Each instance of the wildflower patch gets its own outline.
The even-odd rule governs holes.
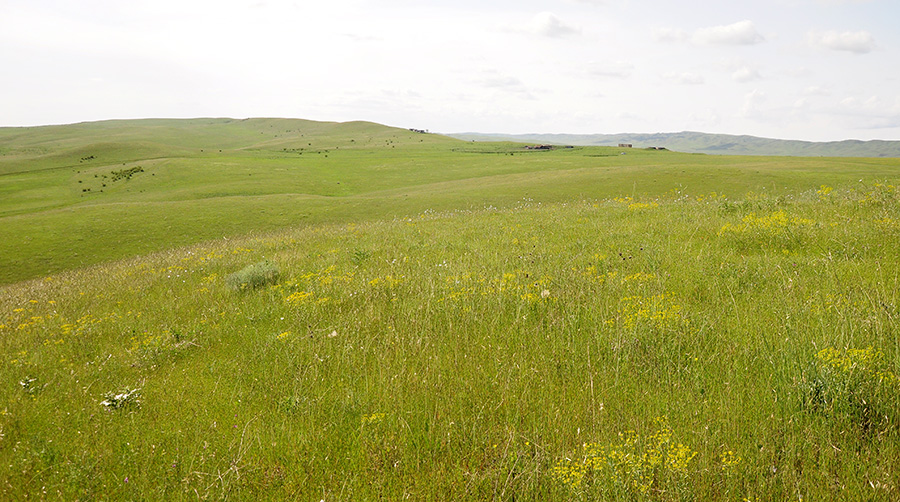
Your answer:
[[[535,278],[526,272],[518,270],[514,272],[507,272],[492,278],[467,274],[459,276],[448,276],[444,278],[446,293],[437,302],[458,301],[475,298],[495,297],[512,299],[534,305],[543,302],[548,302],[552,300],[552,293],[550,289],[552,280],[547,276]]]
[[[682,326],[686,321],[683,315],[681,306],[672,302],[667,294],[660,294],[654,296],[646,297],[638,295],[622,298],[615,318],[606,321],[607,325],[618,325],[627,330],[633,330],[644,327],[660,330],[670,330]]]
[[[730,234],[738,234],[751,232],[755,231],[779,234],[785,233],[795,228],[811,226],[814,222],[809,219],[793,216],[789,216],[785,211],[782,210],[766,215],[759,216],[752,212],[743,218],[740,224],[725,223],[718,232],[719,236]]]
[[[140,388],[127,388],[123,391],[119,392],[109,392],[104,395],[104,400],[99,403],[110,411],[119,410],[138,406],[140,403]]]
[[[196,345],[193,340],[187,340],[179,330],[173,329],[158,333],[144,332],[132,336],[129,352],[136,357],[135,366],[156,367],[166,358],[175,356],[188,347]]]
[[[818,351],[803,383],[806,408],[837,420],[847,420],[866,430],[874,428],[881,429],[898,425],[898,392],[900,388],[900,378],[890,369],[882,351],[870,346],[863,349],[850,349],[840,350],[830,347]]]
[[[38,382],[37,378],[27,376],[22,380],[18,382],[24,392],[30,396],[34,397],[48,385],[48,383],[40,384],[36,383]]]
[[[368,425],[372,425],[377,424],[381,422],[385,419],[386,413],[374,413],[372,414],[368,414],[362,416],[360,421],[363,426]]]
[[[868,205],[883,206],[891,204],[896,204],[900,192],[895,185],[886,183],[875,183],[872,189],[864,192],[859,202],[864,205]]]
[[[740,248],[770,249],[787,253],[802,246],[805,240],[809,239],[810,234],[817,224],[811,219],[791,215],[782,209],[766,214],[750,213],[743,217],[739,223],[727,222],[723,224],[717,232],[717,236],[726,239]]]
[[[629,210],[638,210],[655,208],[659,207],[659,203],[654,201],[648,202],[636,202],[633,197],[629,196],[624,197],[617,197],[612,200],[618,203],[627,206]]]
[[[551,469],[551,477],[573,491],[582,492],[596,490],[607,496],[618,494],[642,495],[675,488],[684,483],[690,472],[689,467],[692,460],[697,454],[691,447],[673,440],[674,433],[665,417],[659,417],[654,422],[654,431],[648,434],[641,434],[635,431],[620,433],[617,441],[611,444],[583,443],[581,454],[575,458],[561,460]]]

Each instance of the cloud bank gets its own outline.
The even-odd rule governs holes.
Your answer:
[[[553,13],[549,12],[541,12],[533,17],[530,23],[524,27],[523,31],[536,35],[551,38],[562,38],[577,34],[580,30],[572,26],[565,23]]]
[[[754,45],[764,42],[765,38],[758,32],[753,22],[749,20],[744,20],[732,24],[707,27],[690,32],[676,28],[658,28],[653,30],[653,39],[659,42],[690,42],[696,45]]]
[[[809,32],[808,39],[811,45],[837,51],[843,51],[858,54],[865,54],[873,51],[876,48],[873,35],[866,31],[851,32],[851,31],[840,32],[834,31],[828,31],[824,32]]]
[[[725,45],[752,45],[760,43],[764,41],[764,37],[758,33],[753,23],[749,20],[745,20],[728,25],[716,26],[696,30],[691,38],[694,43],[701,45],[708,45],[712,44]]]

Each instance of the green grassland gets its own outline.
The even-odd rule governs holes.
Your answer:
[[[81,132],[0,130],[4,154],[0,211],[4,232],[18,243],[0,243],[6,284],[0,292],[0,498],[68,500],[483,500],[896,500],[900,495],[900,332],[900,195],[896,160],[726,157],[593,147],[528,152],[519,144],[468,143],[366,124],[207,120],[153,122],[160,133],[149,134],[146,122],[84,124]],[[314,137],[301,154],[296,130]],[[138,166],[129,179],[111,177]],[[139,139],[143,150],[121,147]]]
[[[774,195],[805,189],[815,183],[841,184],[887,178],[896,172],[896,159],[833,159],[741,157],[721,157],[637,150],[621,155],[620,149],[597,147],[533,151],[512,143],[471,143],[367,123],[327,123],[280,119],[200,119],[115,121],[35,128],[0,128],[0,220],[5,236],[0,241],[0,283],[7,283],[183,245],[289,227],[389,218],[433,210],[492,206],[509,207],[524,198],[545,202],[621,196],[658,196],[677,188],[690,194],[715,192],[734,196],[763,189]]]

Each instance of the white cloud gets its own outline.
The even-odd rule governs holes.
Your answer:
[[[683,85],[697,85],[705,83],[703,76],[687,72],[680,73],[674,72],[669,72],[662,75],[664,79],[672,83]]]
[[[737,82],[744,83],[753,81],[761,79],[762,77],[759,72],[755,69],[751,68],[747,66],[743,66],[732,73],[732,79]]]
[[[821,109],[825,102],[821,98],[832,95],[828,89],[818,86],[808,86],[799,93],[800,97],[793,102],[794,112],[804,112],[816,109]]]
[[[507,96],[514,96],[521,99],[535,99],[532,91],[520,78],[513,76],[494,70],[486,70],[481,72],[481,77],[472,81],[472,83],[482,88],[496,93],[500,93]]]
[[[795,112],[800,112],[804,111],[808,108],[810,104],[810,100],[806,97],[802,97],[794,101],[793,106]]]
[[[764,41],[764,37],[758,33],[753,23],[748,20],[744,20],[728,25],[715,26],[696,30],[690,39],[695,43],[701,45],[753,45]]]
[[[849,111],[857,112],[874,111],[883,109],[883,104],[877,96],[871,96],[871,97],[864,99],[857,97],[848,97],[840,101],[840,106]]]
[[[579,29],[565,23],[551,12],[541,12],[533,17],[530,23],[524,30],[533,34],[551,38],[562,38],[579,33]]]
[[[863,54],[871,52],[875,47],[874,37],[868,31],[849,32],[825,31],[827,32],[809,32],[808,37],[809,43],[814,46],[821,47],[832,50],[851,52],[857,54]]]
[[[766,98],[765,93],[756,89],[755,89],[744,96],[744,102],[739,112],[739,117],[744,117],[751,118],[759,115],[759,106]]]
[[[853,126],[859,129],[874,129],[895,128],[900,126],[900,98],[896,98],[893,102],[884,100],[876,95],[865,98],[854,96],[845,98],[839,102],[836,113],[841,116]]]
[[[361,119],[441,130],[552,130],[574,132],[715,127],[717,131],[838,140],[872,124],[887,124],[898,116],[900,68],[892,58],[897,43],[879,27],[895,17],[897,1],[788,0],[777,8],[765,1],[752,8],[711,2],[615,2],[608,0],[561,0],[554,2],[418,2],[414,0],[305,2],[294,0],[264,0],[266,8],[254,8],[258,0],[141,0],[134,2],[37,0],[1,3],[0,64],[5,70],[0,86],[0,126],[145,116],[255,116],[276,114],[323,120]],[[900,138],[900,127],[861,135]],[[631,110],[641,118],[617,121],[616,112]],[[702,109],[719,120],[706,122],[691,113]],[[297,63],[297,50],[304,47],[316,47]],[[418,61],[413,69],[398,53]]]
[[[751,45],[763,42],[765,38],[756,29],[752,21],[744,20],[732,24],[715,26],[697,29],[691,33],[678,28],[653,28],[653,39],[658,42],[691,42],[697,45]]]
[[[816,120],[839,123],[844,129],[856,131],[894,129],[900,126],[900,96],[892,101],[883,99],[877,95],[867,96],[849,96],[834,102],[830,101],[825,102],[806,96],[799,98],[794,104],[794,112],[800,114],[813,114]],[[830,92],[816,88],[810,92],[816,95],[831,95]],[[804,115],[806,120],[810,120],[810,116]],[[870,137],[875,135],[870,133]]]

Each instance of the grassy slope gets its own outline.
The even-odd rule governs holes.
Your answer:
[[[474,145],[363,124],[215,120],[209,121],[88,124],[28,135],[3,129],[2,259],[7,281],[65,269],[58,275],[0,287],[0,499],[458,500],[463,499],[570,500],[894,500],[900,496],[900,336],[900,203],[895,160],[727,158],[594,148],[525,153],[513,144]],[[228,275],[266,258],[278,266],[280,278],[257,289],[237,293],[227,286]],[[254,230],[255,236],[199,244],[86,268],[78,266]],[[123,164],[145,168],[127,181],[102,181]],[[137,399],[111,411],[103,402],[134,388]]]
[[[577,200],[556,204],[521,202],[512,208],[455,211],[360,224],[320,225],[234,241],[201,245],[5,287],[0,299],[0,498],[105,499],[516,500],[894,500],[900,493],[898,294],[900,290],[900,190],[854,182],[837,188],[733,197],[676,193],[656,199]],[[278,282],[240,294],[226,287],[227,275],[266,257],[282,270]],[[873,355],[846,368],[816,354],[871,347]],[[100,401],[138,387],[140,401],[109,411]],[[584,473],[585,445],[604,468]],[[810,172],[805,184],[817,186],[824,175]],[[519,175],[503,175],[507,184],[518,187]]]
[[[0,221],[7,237],[0,242],[0,283],[7,283],[182,245],[293,226],[378,219],[435,210],[488,206],[508,207],[525,198],[546,202],[621,195],[658,196],[675,189],[694,194],[715,191],[731,195],[764,190],[775,193],[809,187],[811,173],[819,183],[844,183],[862,178],[865,183],[894,174],[896,161],[873,159],[771,159],[752,157],[709,157],[662,152],[631,151],[622,156],[617,149],[597,148],[528,152],[513,144],[474,144],[360,122],[339,124],[282,119],[199,119],[116,121],[61,126],[0,129]],[[114,172],[141,167],[129,180],[111,181]]]

